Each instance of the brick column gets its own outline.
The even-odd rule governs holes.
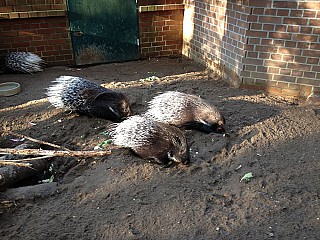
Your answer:
[[[181,55],[182,47],[182,35],[183,13],[184,5],[182,0],[154,0],[156,1],[138,0],[139,10],[140,54],[141,58],[170,56],[169,57]]]

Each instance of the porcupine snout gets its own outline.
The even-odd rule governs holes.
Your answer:
[[[170,130],[173,134],[172,141],[173,146],[173,150],[169,151],[168,152],[168,159],[169,159],[175,162],[184,164],[186,165],[190,163],[190,153],[188,144],[185,136],[182,131],[172,126],[169,126]]]

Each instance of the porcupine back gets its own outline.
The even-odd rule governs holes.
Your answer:
[[[195,95],[174,91],[168,91],[154,97],[151,101],[148,102],[148,108],[144,115],[145,116],[156,121],[162,122],[180,127],[184,127],[183,126],[195,129],[205,132],[213,132],[222,133],[224,132],[223,125],[225,124],[225,120],[223,116],[219,110],[214,106]]]
[[[1,59],[0,63],[1,67],[1,72],[12,71],[16,72],[31,73],[43,71],[44,62],[42,58],[37,55],[33,53],[25,52],[12,52],[1,56]]]
[[[115,121],[120,121],[132,113],[131,107],[125,96],[121,93],[102,87],[95,83],[83,78],[71,76],[61,76],[54,80],[52,85],[48,88],[47,93],[48,99],[51,104],[57,108],[61,108],[75,111],[80,114],[98,117]]]
[[[189,150],[186,138],[181,130],[173,126],[151,120],[139,115],[132,116],[120,123],[110,125],[109,134],[114,145],[130,148],[140,157],[146,159],[152,159],[158,163],[163,164],[168,164],[172,161],[187,164],[189,163]]]

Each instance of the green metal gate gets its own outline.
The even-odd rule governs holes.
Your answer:
[[[67,3],[73,49],[76,65],[80,65],[110,62],[130,60],[134,60],[139,58],[138,34],[138,26],[137,5],[136,0],[68,0]]]

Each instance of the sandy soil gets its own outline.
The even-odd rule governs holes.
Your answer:
[[[320,134],[320,106],[307,106],[300,102],[267,95],[256,91],[236,89],[206,72],[203,68],[186,59],[154,59],[142,61],[108,64],[79,69],[72,69],[65,67],[53,67],[34,75],[16,74],[0,76],[0,82],[15,81],[22,85],[23,91],[16,96],[0,98],[0,114],[2,131],[11,130],[38,139],[51,142],[75,150],[91,150],[105,140],[105,136],[101,134],[111,121],[83,116],[54,109],[45,98],[45,89],[55,77],[62,75],[82,76],[110,88],[115,88],[127,95],[136,114],[145,111],[146,102],[159,92],[167,90],[175,90],[199,95],[217,106],[225,116],[230,139],[218,134],[207,134],[189,130],[185,132],[191,148],[191,164],[187,166],[176,165],[166,168],[150,163],[135,156],[128,150],[117,150],[107,156],[87,159],[55,158],[52,162],[50,171],[37,175],[47,178],[53,174],[56,185],[39,184],[46,190],[14,202],[1,202],[0,215],[0,239],[198,239],[320,239],[320,153],[319,148]],[[1,134],[0,147],[14,147],[22,142],[11,141],[14,136]],[[13,193],[28,187],[19,187],[0,193],[0,198],[5,199],[7,192]],[[250,171],[254,177],[247,182],[239,180]],[[29,184],[25,180],[19,186]],[[36,187],[31,187],[29,192],[35,191]]]

